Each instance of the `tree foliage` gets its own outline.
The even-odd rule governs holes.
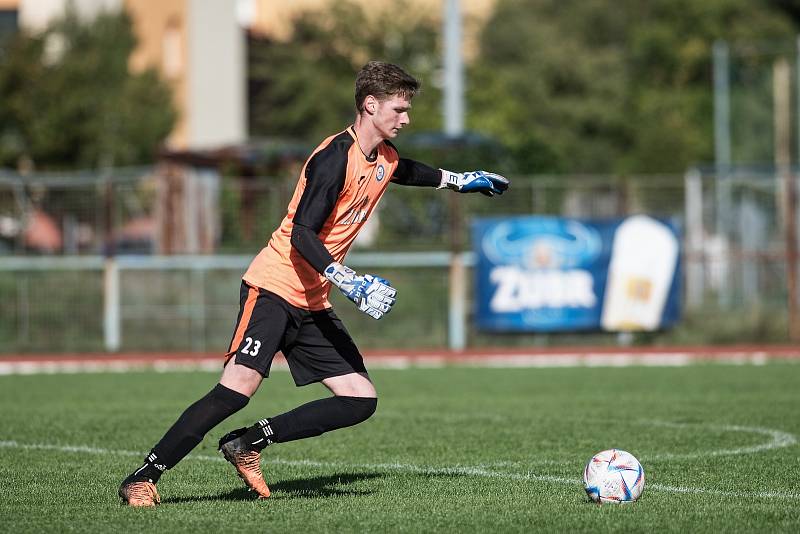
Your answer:
[[[653,0],[646,2],[635,0],[499,0],[482,33],[480,58],[472,66],[469,79],[470,127],[491,133],[516,150],[520,157],[530,156],[528,171],[559,170],[574,172],[677,172],[698,161],[709,161],[713,158],[711,52],[713,41],[750,42],[780,40],[791,43],[796,29],[787,9],[778,2],[738,0]],[[543,159],[531,156],[543,150]]]
[[[467,130],[496,139],[503,148],[501,157],[492,149],[486,161],[516,172],[681,172],[690,164],[713,160],[713,110],[711,48],[716,39],[737,43],[786,42],[793,48],[798,16],[795,4],[786,0],[648,0],[498,0],[480,35],[478,55],[467,68]],[[304,13],[294,21],[294,32],[288,42],[256,41],[251,49],[251,126],[256,135],[289,135],[313,141],[336,130],[353,118],[352,76],[368,58],[380,58],[402,64],[426,81],[426,94],[415,102],[413,131],[441,129],[440,90],[435,84],[442,66],[439,13],[418,14],[403,3],[373,18],[356,3],[332,3],[329,11]],[[771,135],[748,135],[739,131],[770,130],[769,74],[763,72],[742,91],[732,94],[734,108],[743,114],[734,124],[734,147],[747,159],[763,157]],[[412,152],[454,154],[452,147],[441,145],[431,151],[412,147]],[[765,61],[768,69],[770,60],[742,55],[741,62]],[[480,151],[468,150],[480,160]]]
[[[313,142],[342,129],[352,121],[355,113],[354,94],[354,75],[368,60],[377,59],[402,65],[423,81],[423,97],[415,99],[411,127],[418,130],[439,129],[441,122],[439,109],[441,97],[436,81],[440,61],[437,43],[440,25],[435,14],[416,12],[401,0],[383,8],[377,7],[368,11],[354,1],[331,2],[329,10],[300,12],[292,22],[293,32],[286,42],[263,38],[251,40],[249,56],[250,96],[250,127],[252,136],[290,136]]]
[[[770,129],[769,59],[764,61],[762,41],[786,42],[793,51],[800,10],[790,0],[579,0],[498,0],[480,35],[478,52],[467,69],[467,128],[491,142],[468,146],[469,163],[503,166],[503,170],[522,172],[682,172],[689,164],[713,160],[711,50],[715,39],[752,44],[756,52],[739,54],[740,75],[756,78],[733,80],[749,86],[750,92],[732,91],[733,111],[744,115],[733,124],[735,148],[748,159],[768,158],[770,135],[752,134]],[[0,56],[0,164],[13,165],[24,156],[41,168],[145,162],[171,129],[175,119],[168,90],[154,71],[128,73],[128,58],[135,44],[128,16],[104,14],[88,24],[69,14],[41,35],[21,35],[7,45]],[[328,9],[300,12],[288,40],[252,38],[249,51],[250,125],[252,137],[291,137],[313,144],[353,121],[353,76],[369,58],[399,63],[423,80],[423,94],[415,99],[411,127],[399,141],[405,154],[433,154],[436,158],[465,160],[458,147],[440,143],[426,152],[418,142],[402,146],[414,133],[441,130],[441,23],[439,10],[422,11],[406,0],[364,8],[362,3],[346,0],[330,3]]]
[[[128,59],[136,44],[130,19],[126,13],[102,13],[93,21],[83,21],[71,10],[63,18],[54,22],[44,32],[34,35],[20,33],[8,43],[0,58],[0,165],[15,166],[22,159],[30,160],[36,168],[82,168],[112,165],[130,165],[151,161],[157,146],[171,131],[176,118],[170,91],[154,70],[131,74],[128,68]]]

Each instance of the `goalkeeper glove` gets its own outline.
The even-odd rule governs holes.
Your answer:
[[[475,171],[464,173],[456,173],[441,169],[442,179],[438,189],[447,188],[463,193],[479,192],[488,196],[501,195],[509,186],[509,180],[502,176],[497,174],[484,171]]]
[[[332,284],[336,285],[347,298],[354,302],[361,311],[377,320],[390,311],[396,300],[396,289],[392,288],[388,281],[379,277],[368,274],[361,276],[351,269],[337,262],[333,262],[324,270],[324,275]]]

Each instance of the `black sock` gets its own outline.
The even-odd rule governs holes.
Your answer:
[[[259,450],[274,442],[286,442],[320,435],[329,431],[354,425],[366,420],[375,412],[377,405],[377,398],[338,396],[316,400],[303,405],[283,414],[267,419],[262,420],[249,428],[243,438],[249,441],[252,446]]]
[[[134,475],[148,477],[154,484],[165,470],[173,467],[192,450],[195,446],[201,442],[206,433],[228,417],[246,406],[250,398],[218,383],[208,394],[187,408],[179,418],[154,447],[145,460],[144,465],[134,472]]]

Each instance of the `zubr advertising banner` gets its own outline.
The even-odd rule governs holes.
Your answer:
[[[677,230],[670,222],[639,215],[622,219],[592,220],[532,216],[527,217],[480,219],[473,223],[474,246],[476,253],[476,320],[479,328],[492,331],[563,331],[596,330],[619,331],[654,330],[671,326],[679,319],[680,243]]]

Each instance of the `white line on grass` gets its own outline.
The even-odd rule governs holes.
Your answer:
[[[719,449],[694,453],[676,454],[666,453],[646,456],[646,459],[651,461],[683,459],[750,454],[791,446],[797,443],[796,437],[789,433],[768,428],[733,425],[725,425],[677,423],[662,421],[641,421],[642,424],[682,429],[687,428],[694,428],[702,430],[712,430],[724,432],[731,432],[752,433],[770,437],[770,441],[754,445],[729,449]]]
[[[798,441],[794,435],[780,430],[758,427],[752,427],[736,425],[728,425],[693,423],[679,423],[663,421],[644,420],[637,423],[644,425],[683,429],[694,429],[710,431],[748,433],[766,436],[771,439],[765,442],[744,447],[725,449],[715,449],[690,453],[675,454],[671,453],[644,454],[639,458],[647,462],[667,461],[737,455],[752,454],[795,445]],[[529,460],[528,465],[545,466],[565,466],[574,462],[563,460],[550,460],[537,458]],[[482,467],[506,467],[517,468],[521,467],[521,462],[506,462],[500,461],[489,464]]]
[[[438,467],[399,463],[355,464],[336,462],[324,462],[305,460],[287,460],[271,457],[268,463],[290,466],[299,466],[326,469],[358,469],[392,471],[423,474],[434,476],[465,476],[541,482],[580,486],[581,482],[577,479],[531,473],[510,473],[493,471],[480,466],[466,466]],[[646,488],[652,491],[672,493],[710,495],[724,497],[778,499],[800,500],[800,493],[792,492],[743,492],[727,491],[703,488],[683,487],[649,483]],[[81,453],[128,456],[142,456],[142,452],[109,449],[78,445],[29,444],[6,440],[0,442],[0,448],[13,448],[27,450],[45,450],[72,453]],[[222,457],[203,455],[189,455],[186,460],[195,460],[220,462],[225,461]]]

